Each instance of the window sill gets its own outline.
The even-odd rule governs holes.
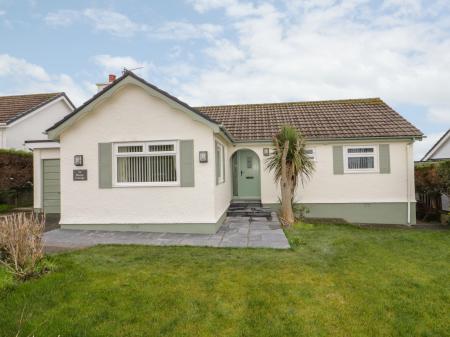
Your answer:
[[[113,184],[112,188],[120,188],[139,187],[179,187],[181,183],[177,182],[175,183],[169,183],[171,184],[165,183],[160,183],[138,184],[129,183],[127,184]]]
[[[374,173],[376,174],[380,172],[377,170],[344,170],[344,174],[367,174]]]

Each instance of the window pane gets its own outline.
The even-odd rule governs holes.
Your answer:
[[[374,152],[374,148],[351,148],[347,149],[348,153],[372,153]]]
[[[120,183],[147,182],[176,182],[177,179],[176,174],[176,155],[166,155],[164,156],[150,156],[128,157],[121,157],[117,158],[117,182]]]
[[[247,159],[247,167],[248,169],[252,169],[253,163],[252,157],[250,156],[248,156]]]
[[[121,153],[134,153],[143,152],[143,146],[141,145],[133,145],[129,146],[118,146],[118,152]]]
[[[374,157],[351,157],[349,158],[348,159],[348,168],[351,169],[369,169],[374,168]]]
[[[148,149],[150,153],[151,152],[157,152],[170,151],[174,151],[174,145],[172,144],[163,144],[159,145],[149,145]]]
[[[305,149],[305,153],[310,159],[314,160],[314,150],[312,149]]]

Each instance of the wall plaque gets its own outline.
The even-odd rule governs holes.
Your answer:
[[[76,169],[78,170],[73,170],[73,180],[76,181],[83,181],[87,180],[87,170],[85,169]]]

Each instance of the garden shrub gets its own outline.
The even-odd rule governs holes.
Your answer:
[[[0,218],[0,255],[1,263],[11,272],[20,279],[26,279],[33,276],[38,275],[48,270],[43,263],[44,252],[42,239],[45,225],[45,216],[33,213],[14,213]]]
[[[31,152],[24,151],[0,149],[0,204],[4,204],[16,206],[31,206],[33,198],[32,184],[33,178],[33,158]]]

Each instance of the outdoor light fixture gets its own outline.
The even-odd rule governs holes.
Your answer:
[[[268,148],[263,148],[263,155],[265,156],[269,156],[270,152],[270,149]]]
[[[74,158],[74,165],[77,166],[83,166],[83,155],[75,155]]]
[[[208,152],[206,151],[200,151],[199,154],[199,162],[202,163],[207,163],[208,161]]]

